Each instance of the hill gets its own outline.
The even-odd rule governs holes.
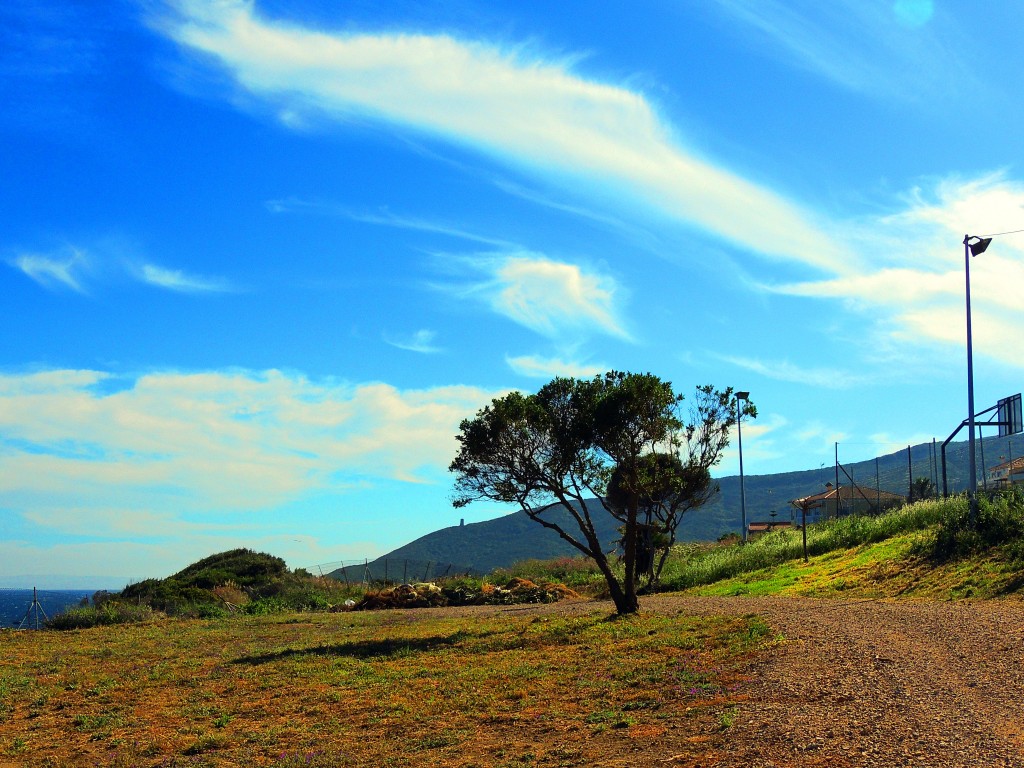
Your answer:
[[[491,520],[441,529],[395,549],[366,566],[373,578],[383,578],[386,569],[391,580],[410,572],[432,575],[446,570],[488,572],[527,559],[546,559],[578,555],[577,551],[551,531],[533,523],[521,510]],[[911,479],[930,477],[940,491],[942,486],[941,464],[933,460],[933,444],[923,443],[906,450],[846,465],[839,472],[841,486],[853,481],[869,492],[875,488],[907,496]],[[824,466],[814,469],[766,475],[745,475],[747,521],[769,520],[771,511],[777,512],[777,520],[790,520],[795,511],[789,501],[823,491],[826,482],[835,483],[835,466]],[[704,507],[684,517],[679,530],[679,541],[714,541],[724,535],[742,531],[739,476],[718,478],[720,492]],[[980,467],[997,465],[1003,456],[1024,456],[1024,435],[1007,438],[988,438],[979,442],[979,479],[984,475]],[[947,470],[950,493],[962,492],[967,486],[967,442],[953,442],[947,449]],[[617,537],[614,521],[608,517],[598,527],[603,539],[610,548]],[[565,512],[556,513],[572,532],[576,527]],[[341,570],[331,575],[341,579]]]
[[[344,599],[344,586],[333,581],[314,577],[301,570],[289,571],[284,560],[278,557],[245,549],[236,549],[209,556],[164,579],[149,579],[129,585],[119,594],[112,594],[104,598],[111,603],[142,606],[171,615],[214,616],[237,610],[248,613],[265,613],[283,609],[321,609]]]
[[[577,550],[549,530],[532,521],[524,512],[520,511],[491,520],[445,528],[423,536],[371,562],[367,568],[373,578],[382,579],[386,570],[391,579],[399,579],[406,570],[406,562],[410,572],[430,575],[444,572],[450,563],[452,571],[487,573],[523,560],[534,559],[546,560],[580,554]],[[598,533],[610,550],[618,537],[616,521],[609,515],[604,515],[596,521]],[[567,512],[557,507],[551,507],[548,517],[570,531],[577,531],[575,523]],[[329,575],[340,579],[340,570]],[[363,571],[363,566],[359,566],[359,576]]]

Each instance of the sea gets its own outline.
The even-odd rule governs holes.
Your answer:
[[[33,605],[33,589],[24,589],[0,588],[0,628],[16,628],[24,622],[24,628],[30,628],[35,626],[37,614],[40,627],[44,621],[43,616],[51,617],[69,608],[79,605],[83,598],[90,598],[96,590],[37,590],[36,597],[41,613]]]

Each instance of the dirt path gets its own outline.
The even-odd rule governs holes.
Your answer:
[[[732,727],[727,730],[716,765],[753,768],[772,766],[910,766],[956,768],[984,766],[1024,766],[1024,603],[1013,601],[963,602],[956,603],[854,601],[766,598],[677,598],[665,596],[646,600],[644,610],[738,615],[759,614],[786,639],[773,650],[750,664],[750,700],[740,707]]]
[[[672,614],[760,615],[782,639],[747,663],[747,699],[737,709],[731,726],[699,737],[700,749],[667,735],[649,744],[641,752],[610,754],[602,766],[660,765],[711,768],[827,767],[832,768],[1024,768],[1024,602],[1017,600],[944,602],[735,597],[700,598],[660,595],[641,599],[642,610]],[[444,613],[487,611],[589,613],[612,604],[585,601],[513,608],[427,609]]]
[[[760,615],[782,639],[774,646],[747,663],[748,699],[738,707],[731,727],[699,739],[708,750],[702,755],[669,738],[653,742],[639,754],[611,756],[602,766],[651,765],[739,768],[823,767],[834,768],[1024,768],[1024,602],[1017,600],[944,602],[735,597],[702,598],[659,595],[642,599],[642,610],[672,614]],[[585,601],[515,608],[427,609],[444,613],[494,611],[588,613],[609,604]]]

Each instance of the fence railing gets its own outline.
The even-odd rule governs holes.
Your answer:
[[[425,582],[467,575],[482,575],[482,571],[468,566],[449,562],[406,558],[380,558],[375,560],[366,559],[359,561],[338,561],[307,567],[305,570],[314,575],[332,578],[351,584],[366,586]]]

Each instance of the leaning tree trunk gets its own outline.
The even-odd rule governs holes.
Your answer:
[[[604,577],[612,600],[618,614],[636,613],[639,608],[636,593],[635,585],[630,589],[626,589],[620,582],[603,550],[601,542],[588,516],[584,519],[575,518],[586,541],[586,545],[571,536],[557,525],[541,518],[537,512],[527,505],[520,503],[521,508],[529,517],[543,526],[555,531],[561,538],[593,560]],[[576,518],[571,502],[563,496],[558,496],[559,502]]]
[[[623,540],[624,546],[624,572],[621,602],[616,601],[616,609],[619,614],[637,613],[639,609],[636,579],[638,498],[637,493],[630,493]]]
[[[631,599],[605,559],[604,563],[598,563],[599,568],[604,575],[609,589],[609,594],[615,606],[617,613],[621,615],[630,613],[634,613],[638,611],[638,606],[635,591]]]

